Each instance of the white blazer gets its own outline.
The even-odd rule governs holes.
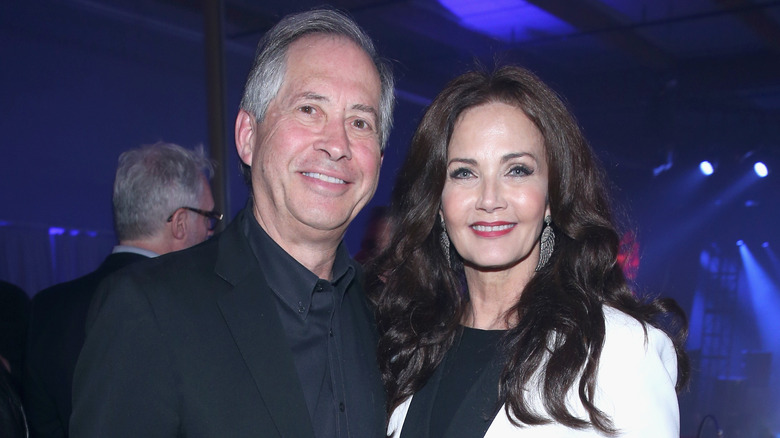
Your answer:
[[[609,416],[618,430],[618,436],[628,438],[679,438],[679,411],[675,385],[677,377],[677,367],[676,354],[672,343],[665,333],[648,325],[646,343],[641,323],[633,318],[611,307],[605,307],[605,339],[597,375],[595,405]],[[486,433],[485,438],[521,437],[526,438],[577,438],[606,436],[595,429],[575,430],[556,423],[546,425],[517,427],[510,422],[503,406]],[[388,434],[395,438],[400,436],[411,401],[411,396],[394,410],[389,421]],[[579,401],[576,385],[566,398],[572,412],[584,419],[588,418]],[[539,412],[543,412],[540,390],[538,386],[530,402]]]

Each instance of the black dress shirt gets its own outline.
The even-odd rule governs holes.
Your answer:
[[[365,391],[370,384],[362,367],[376,365],[357,360],[361,356],[354,333],[353,313],[349,300],[344,300],[347,289],[351,282],[356,281],[356,270],[343,243],[338,247],[332,271],[332,281],[319,278],[282,249],[259,225],[252,214],[247,214],[243,228],[253,252],[262,266],[266,281],[273,291],[278,313],[290,347],[304,394],[305,400],[317,437],[359,438],[349,418],[359,421],[364,413],[358,403],[350,403],[350,392]]]

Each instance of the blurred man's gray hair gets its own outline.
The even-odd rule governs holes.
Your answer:
[[[153,236],[163,228],[167,218],[179,207],[197,205],[204,188],[202,181],[204,177],[210,178],[213,172],[213,164],[206,158],[202,146],[194,150],[189,150],[175,144],[159,142],[127,151],[120,155],[113,190],[113,207],[115,231],[119,240],[133,240]]]

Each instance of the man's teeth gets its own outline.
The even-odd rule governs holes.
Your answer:
[[[343,180],[337,178],[322,174],[318,173],[303,172],[304,175],[310,177],[319,179],[326,182],[338,184],[344,184],[347,183]]]
[[[474,229],[481,232],[487,232],[500,231],[512,228],[515,225],[511,224],[503,224],[505,225],[490,226],[478,225],[474,225],[473,228]]]

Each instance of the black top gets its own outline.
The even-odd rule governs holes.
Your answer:
[[[470,438],[482,437],[488,429],[500,406],[498,399],[498,384],[503,362],[500,358],[499,345],[501,337],[505,332],[497,330],[482,330],[464,327],[462,334],[445,356],[443,361],[422,389],[415,394],[404,422],[401,438],[444,437],[453,438],[457,437]]]
[[[461,339],[451,348],[446,357],[442,377],[434,403],[430,427],[430,437],[444,436],[447,429],[466,396],[493,359],[501,336],[505,332],[496,330],[481,330],[467,327],[463,327],[463,333]],[[497,400],[497,382],[484,381],[479,383],[491,385],[483,389],[488,390],[492,388],[492,397],[481,397],[476,405],[464,406],[472,415],[483,420],[492,420],[495,413],[494,406]]]
[[[356,432],[350,429],[349,417],[358,420],[365,417],[367,407],[349,403],[348,391],[364,391],[370,383],[362,381],[365,374],[357,368],[362,363],[347,358],[358,356],[356,337],[352,330],[342,330],[342,327],[353,327],[351,302],[344,299],[348,286],[356,277],[355,268],[351,265],[348,253],[343,243],[338,247],[332,271],[332,281],[319,278],[282,249],[259,225],[252,214],[247,214],[243,229],[249,239],[250,247],[262,266],[268,284],[273,291],[278,313],[288,341],[303,390],[306,403],[317,437],[342,437],[355,436]]]

